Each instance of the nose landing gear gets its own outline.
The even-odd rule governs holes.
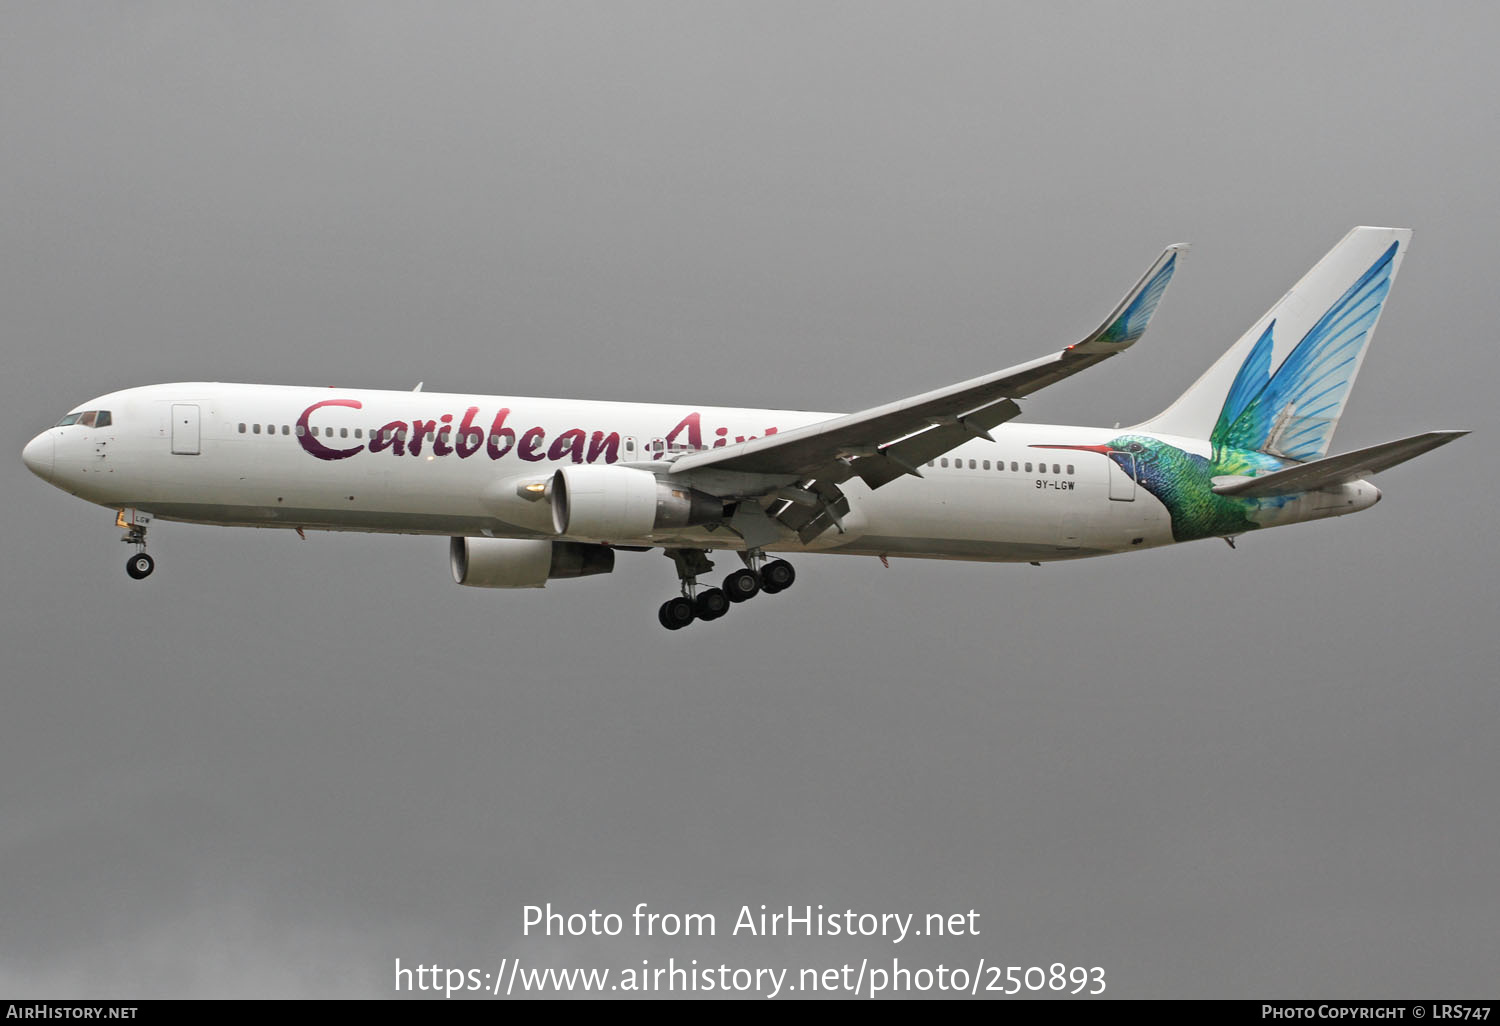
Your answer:
[[[126,572],[132,579],[141,580],[151,575],[155,564],[154,559],[146,551],[146,535],[149,518],[132,510],[128,517],[124,509],[118,511],[116,526],[125,529],[127,533],[120,540],[136,547],[136,552],[129,557],[126,564]]]

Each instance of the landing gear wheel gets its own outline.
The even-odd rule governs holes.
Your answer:
[[[765,564],[760,571],[761,588],[770,595],[786,590],[794,583],[796,574],[792,565],[785,560],[777,559]]]
[[[730,603],[729,598],[723,590],[715,588],[706,590],[699,593],[694,604],[697,618],[704,621],[710,621],[718,619],[727,613]]]
[[[731,602],[738,603],[746,601],[760,592],[761,584],[759,577],[752,571],[748,569],[742,569],[731,574],[725,579],[723,591]]]
[[[679,630],[692,622],[696,617],[693,601],[685,597],[677,597],[667,601],[660,607],[658,617],[662,626],[669,630]]]
[[[126,568],[128,575],[133,579],[140,580],[149,576],[154,571],[154,559],[144,551],[131,556],[127,561]]]

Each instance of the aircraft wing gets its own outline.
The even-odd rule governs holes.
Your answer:
[[[856,476],[875,489],[907,473],[922,476],[918,467],[973,437],[990,438],[988,430],[1020,414],[1014,401],[1094,365],[1129,347],[1143,334],[1175,270],[1176,258],[1187,246],[1174,245],[1167,248],[1097,330],[1079,342],[1049,356],[884,405],[726,447],[686,454],[672,463],[671,474],[711,468],[800,478],[835,485]]]

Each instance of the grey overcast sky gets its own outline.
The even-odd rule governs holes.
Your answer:
[[[12,996],[388,996],[402,964],[636,967],[642,959],[815,969],[860,962],[1102,966],[1114,997],[1471,996],[1494,992],[1500,943],[1495,342],[1500,7],[1483,3],[759,3],[9,3],[0,8],[0,401],[5,437],[0,645],[0,992]],[[1353,224],[1411,225],[1417,235],[1335,442],[1343,450],[1435,427],[1472,427],[1474,436],[1379,477],[1384,503],[1357,517],[1073,565],[1005,566],[801,557],[796,589],[673,636],[654,621],[676,579],[660,554],[622,554],[616,574],[512,594],[454,587],[442,539],[261,532],[164,523],[153,529],[156,576],[132,583],[111,517],[32,478],[18,458],[24,441],[88,397],[134,384],[213,379],[842,410],[860,408],[1041,355],[1089,330],[1167,242],[1195,244],[1150,333],[1131,353],[1029,400],[1028,420],[1110,425],[1160,410]],[[729,937],[737,909],[766,903],[877,913],[979,911],[980,937],[909,940]],[[719,935],[690,941],[522,937],[522,906],[550,902],[562,910],[714,912]]]

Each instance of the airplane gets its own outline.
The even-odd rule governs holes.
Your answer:
[[[1431,431],[1333,456],[1327,450],[1411,237],[1409,229],[1356,227],[1164,412],[1128,429],[1017,423],[1020,399],[1127,350],[1142,337],[1187,247],[1169,246],[1093,333],[1067,348],[1016,366],[851,414],[442,393],[199,382],[130,387],[85,402],[25,445],[22,459],[34,473],[66,492],[111,509],[133,550],[126,572],[139,581],[155,569],[145,541],[151,520],[250,527],[448,536],[452,578],[461,586],[536,589],[551,581],[610,573],[618,551],[661,550],[674,561],[681,592],[660,605],[657,620],[669,630],[719,619],[740,602],[789,589],[797,575],[786,554],[821,553],[1041,564],[1218,537],[1354,513],[1377,504],[1382,493],[1365,478],[1465,435],[1463,430]],[[726,551],[744,563],[714,587],[699,584]]]

